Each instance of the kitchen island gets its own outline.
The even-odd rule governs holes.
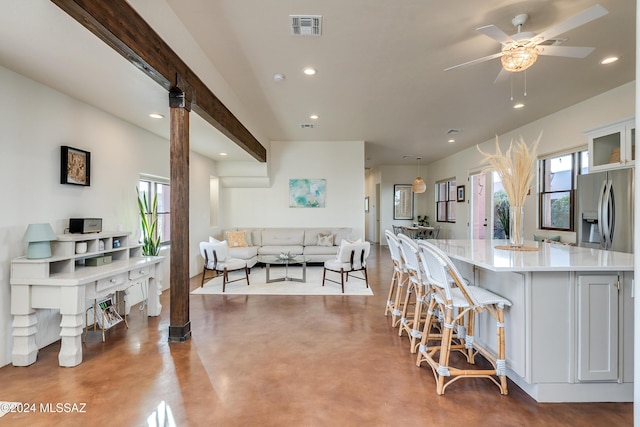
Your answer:
[[[525,246],[537,250],[521,251],[497,249],[496,246],[508,246],[508,240],[447,240],[429,240],[448,254],[465,277],[473,284],[490,290],[510,300],[513,305],[505,310],[507,376],[538,402],[633,402],[633,254],[598,250],[560,244],[525,241]],[[495,326],[490,316],[479,315],[475,340],[489,349],[496,349]]]

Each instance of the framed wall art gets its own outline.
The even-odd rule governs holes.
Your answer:
[[[465,200],[465,186],[463,185],[459,185],[461,186],[457,186],[457,202],[464,202]]]
[[[61,184],[68,184],[84,186],[90,186],[90,181],[91,152],[86,151],[67,146],[61,146],[61,176],[60,180]]]
[[[411,184],[394,184],[394,219],[405,220],[413,220],[413,193]]]
[[[289,179],[289,207],[294,208],[325,208],[326,190],[326,179]]]

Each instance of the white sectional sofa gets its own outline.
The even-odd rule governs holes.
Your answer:
[[[277,255],[288,252],[295,255],[304,255],[309,258],[308,262],[315,263],[320,263],[335,257],[338,251],[342,239],[351,239],[352,229],[344,227],[330,228],[316,227],[318,228],[239,228],[226,231],[216,238],[219,240],[226,239],[229,245],[229,256],[246,260],[249,267],[255,266],[258,255]]]

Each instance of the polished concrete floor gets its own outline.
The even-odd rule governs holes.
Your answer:
[[[632,426],[633,405],[616,403],[580,404],[538,404],[510,381],[510,395],[503,397],[487,379],[464,379],[449,387],[445,396],[436,396],[434,379],[428,367],[415,367],[415,356],[409,354],[407,337],[400,338],[383,315],[391,269],[388,250],[375,247],[370,258],[369,277],[375,296],[243,296],[195,295],[190,297],[193,338],[185,343],[167,343],[169,292],[162,294],[163,312],[159,318],[148,318],[134,307],[129,318],[130,328],[118,327],[109,334],[104,344],[98,333],[90,334],[85,345],[83,364],[73,368],[60,368],[57,363],[58,342],[40,351],[36,363],[28,367],[0,367],[0,401],[23,402],[21,413],[9,413],[0,419],[0,426],[142,426],[160,410],[160,414],[171,416],[177,426],[426,426],[463,425],[522,426]],[[192,288],[200,285],[198,276],[191,280]]]

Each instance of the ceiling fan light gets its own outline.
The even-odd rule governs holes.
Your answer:
[[[538,52],[535,46],[525,46],[517,44],[515,44],[505,46],[501,60],[504,70],[511,72],[515,72],[524,71],[535,63],[538,56]]]
[[[422,177],[418,177],[416,178],[415,178],[412,184],[412,191],[415,193],[424,193],[426,190],[426,184]]]

